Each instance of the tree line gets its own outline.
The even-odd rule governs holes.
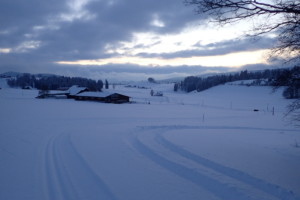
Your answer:
[[[102,80],[95,81],[95,80],[84,78],[79,77],[75,77],[55,76],[57,75],[49,76],[38,76],[27,73],[25,73],[21,75],[7,80],[7,84],[11,87],[19,87],[23,88],[30,87],[35,88],[41,90],[56,90],[68,88],[74,85],[77,85],[81,87],[86,87],[90,89],[88,90],[95,91],[101,91],[104,85]],[[108,83],[106,79],[106,83],[108,86]]]
[[[190,92],[195,90],[199,92],[208,89],[212,87],[230,82],[244,80],[255,80],[251,85],[260,85],[273,86],[274,90],[282,86],[286,86],[282,95],[286,98],[293,99],[300,98],[300,66],[296,66],[290,69],[269,69],[261,71],[251,71],[245,70],[238,73],[235,73],[216,75],[205,77],[201,77],[191,76],[187,77],[180,83],[176,83],[174,86],[174,92],[180,89],[187,92]]]

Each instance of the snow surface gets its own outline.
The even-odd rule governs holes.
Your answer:
[[[114,92],[130,96],[136,102],[131,104],[108,104],[67,99],[35,99],[39,91],[14,89],[2,87],[0,94],[0,200],[39,200],[43,199],[90,200],[108,199],[129,200],[218,200],[287,200],[300,199],[300,131],[283,118],[285,107],[289,102],[281,97],[281,92],[270,94],[270,87],[251,87],[224,85],[199,93],[173,93],[173,84],[148,84],[149,89],[129,88],[118,86],[105,92]],[[156,91],[164,91],[164,97],[150,97],[150,88]],[[5,83],[0,79],[0,86]]]

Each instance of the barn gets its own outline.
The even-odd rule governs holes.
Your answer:
[[[92,92],[88,90],[88,88],[76,86],[72,86],[72,87],[65,91],[41,91],[39,94],[36,98],[60,98],[64,97],[66,98],[84,101],[95,101],[109,103],[114,103],[118,104],[131,102],[130,101],[130,97],[122,94],[117,93],[101,92]]]
[[[130,102],[130,97],[128,96],[117,93],[113,93],[113,94],[107,96],[105,101],[108,103],[126,103]]]
[[[83,101],[85,100],[92,101],[96,101],[108,103],[114,103],[118,104],[122,103],[126,103],[130,102],[130,97],[122,94],[117,93],[99,92],[82,92],[82,93],[72,96],[75,100],[79,100]]]

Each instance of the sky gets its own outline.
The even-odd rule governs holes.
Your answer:
[[[0,73],[11,71],[34,73],[50,73],[69,76],[81,76],[95,79],[122,80],[146,80],[148,76],[157,79],[163,79],[208,73],[235,71],[242,69],[263,69],[272,66],[268,58],[269,50],[275,42],[273,37],[262,37],[257,40],[252,38],[244,37],[246,31],[251,29],[251,21],[222,27],[209,23],[209,16],[195,14],[193,7],[185,5],[183,0],[53,0],[49,1],[41,0],[0,0]]]

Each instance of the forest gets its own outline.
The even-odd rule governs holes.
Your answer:
[[[52,75],[50,76],[42,76],[34,75],[27,73],[25,73],[20,75],[15,78],[11,78],[7,80],[8,85],[11,87],[15,87],[28,88],[28,87],[35,88],[41,90],[63,90],[68,88],[74,85],[76,85],[89,88],[90,91],[101,91],[103,87],[103,81],[101,80],[96,81],[91,79],[84,78],[78,77],[69,77]]]
[[[208,89],[212,87],[230,82],[244,80],[256,80],[250,85],[265,86],[272,86],[275,90],[280,87],[285,86],[283,94],[284,97],[290,99],[295,99],[300,97],[300,66],[296,66],[292,68],[276,69],[270,69],[259,71],[252,71],[244,70],[240,72],[236,73],[223,74],[204,77],[191,76],[187,77],[180,83],[176,83],[174,86],[174,92],[180,89],[187,92],[195,91],[195,90],[199,92]]]

